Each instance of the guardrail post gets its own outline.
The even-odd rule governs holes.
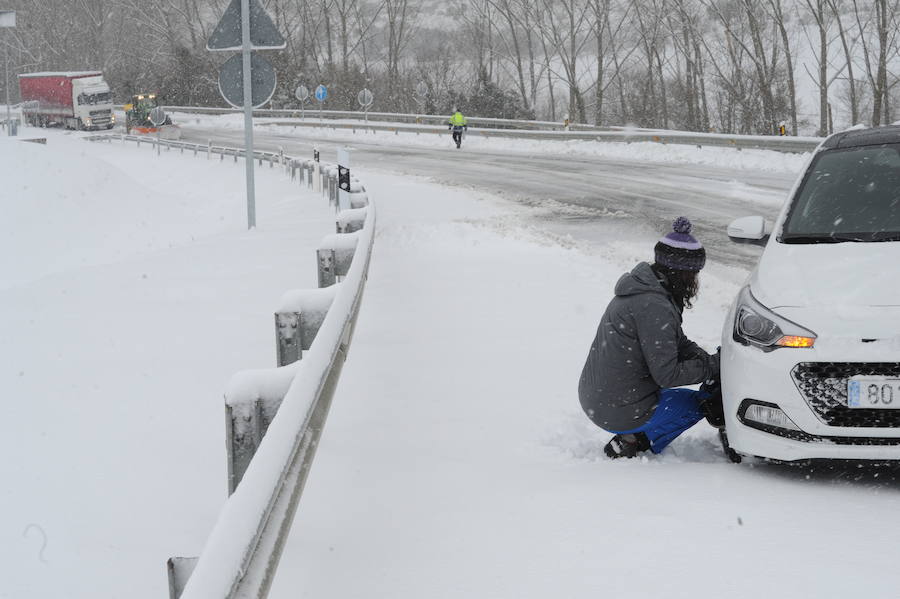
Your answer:
[[[276,312],[275,316],[277,366],[281,367],[302,359],[303,339],[303,332],[300,325],[301,321],[301,312]]]
[[[278,309],[275,313],[277,366],[282,367],[302,359],[303,352],[310,349],[333,301],[336,287],[332,287],[323,289],[301,290],[289,291],[283,295]]]
[[[337,167],[329,173],[330,179],[331,203],[337,207],[338,201],[338,180]]]
[[[207,147],[207,159],[209,160],[211,155],[212,147],[212,140],[208,138]]]
[[[313,188],[315,192],[321,192],[322,188],[322,184],[321,177],[322,177],[320,161],[320,155],[319,151],[316,147],[313,153],[314,157],[313,172],[313,180],[314,178]]]
[[[361,191],[357,192],[351,192],[349,195],[349,209],[359,209],[368,206],[368,198],[367,193]]]
[[[336,233],[341,234],[352,233],[360,230],[363,228],[367,212],[365,208],[360,208],[341,211],[337,216],[336,221]]]
[[[336,253],[334,249],[317,249],[317,261],[318,283],[319,288],[327,287],[336,284],[336,279],[335,267],[336,259]]]
[[[317,260],[318,284],[320,288],[331,286],[346,275],[349,270],[356,248],[357,234],[344,235],[336,234],[324,238],[317,249]]]
[[[226,404],[226,439],[228,483],[228,495],[233,494],[243,476],[281,404],[282,398],[276,399],[256,398],[248,410],[240,409],[237,414],[231,405]]]
[[[169,594],[170,599],[179,599],[196,565],[199,558],[195,557],[172,557],[167,560],[167,567]]]
[[[328,184],[327,188],[329,203],[331,205],[336,205],[335,179],[333,172],[329,168],[328,175]]]

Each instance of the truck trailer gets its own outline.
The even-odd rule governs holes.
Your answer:
[[[18,76],[22,105],[23,118],[29,125],[45,127],[54,124],[78,130],[111,129],[115,123],[112,100],[110,89],[99,70],[85,72],[49,72],[22,74]]]

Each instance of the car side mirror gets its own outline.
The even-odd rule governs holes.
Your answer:
[[[769,238],[769,234],[766,221],[763,216],[747,216],[732,221],[728,226],[727,233],[732,242],[765,246]]]

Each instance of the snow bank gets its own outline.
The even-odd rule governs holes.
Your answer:
[[[0,192],[4,218],[0,220],[0,354],[4,417],[15,424],[0,439],[2,491],[0,563],[4,563],[0,597],[40,599],[114,597],[156,598],[167,596],[165,561],[171,555],[198,555],[225,499],[226,485],[222,390],[229,377],[239,370],[274,365],[273,308],[286,288],[316,285],[315,244],[334,224],[334,211],[321,196],[305,192],[277,169],[257,170],[257,229],[247,232],[243,165],[165,152],[159,157],[146,146],[86,142],[60,131],[32,131],[48,138],[47,146],[0,142],[0,173],[14,193]]]
[[[233,182],[194,177],[193,169],[167,156],[161,161],[147,149],[125,166],[102,158],[81,139],[50,131],[47,145],[27,143],[4,137],[0,143],[0,171],[4,185],[2,209],[5,217],[0,221],[0,254],[3,262],[1,288],[19,285],[71,269],[121,261],[140,253],[169,249],[189,243],[198,238],[240,226],[241,217],[237,194],[217,195]],[[168,185],[151,187],[137,183],[143,179],[152,181],[165,179]],[[118,151],[118,142],[115,147],[97,148],[112,153]]]

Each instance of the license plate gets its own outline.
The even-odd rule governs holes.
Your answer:
[[[900,379],[875,376],[853,376],[848,381],[848,407],[853,408],[878,409],[900,409]]]

